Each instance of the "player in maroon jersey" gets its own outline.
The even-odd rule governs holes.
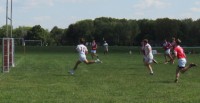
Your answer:
[[[172,46],[171,43],[166,40],[164,40],[163,46],[164,52],[165,50],[164,54],[165,60],[165,64],[167,64],[169,62],[173,63],[173,59],[170,51]],[[167,57],[170,59],[169,61],[167,58]]]
[[[95,56],[97,59],[99,59],[99,58],[96,52],[97,52],[97,45],[95,41],[94,39],[92,42],[91,55],[93,60]]]

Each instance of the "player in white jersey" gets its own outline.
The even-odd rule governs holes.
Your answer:
[[[146,65],[149,70],[151,75],[153,75],[153,70],[151,64],[152,62],[153,64],[153,57],[152,48],[150,44],[149,44],[147,39],[145,39],[143,40],[144,44],[144,61],[145,67]]]
[[[87,60],[86,55],[87,53],[88,55],[88,50],[86,46],[84,45],[85,41],[82,37],[80,40],[80,44],[76,46],[78,47],[76,49],[79,54],[79,59],[76,63],[73,69],[68,72],[72,75],[73,75],[78,66],[81,62],[84,62],[86,64],[101,63],[103,62],[98,59],[96,60]]]
[[[108,53],[108,44],[105,40],[103,45],[104,47],[104,55]]]

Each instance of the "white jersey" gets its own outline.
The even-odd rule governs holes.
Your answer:
[[[146,56],[149,58],[153,59],[153,56],[152,49],[151,45],[147,43],[144,47],[145,55]]]
[[[76,49],[80,56],[81,55],[85,55],[86,53],[87,51],[88,53],[88,50],[86,46],[82,44],[77,45],[77,48]]]
[[[104,43],[104,46],[108,46],[108,43]]]
[[[106,48],[107,50],[108,46],[108,43],[104,43],[103,45],[105,49]]]

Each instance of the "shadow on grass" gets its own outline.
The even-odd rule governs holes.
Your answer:
[[[149,83],[161,83],[168,84],[172,84],[173,83],[174,85],[174,81],[152,81]]]
[[[51,74],[54,76],[72,76],[69,74]]]

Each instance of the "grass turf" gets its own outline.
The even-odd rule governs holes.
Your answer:
[[[190,70],[184,74],[181,74],[179,83],[174,83],[175,74],[175,70],[177,66],[177,59],[174,65],[168,64],[163,64],[164,59],[163,55],[155,55],[155,57],[161,64],[153,64],[154,75],[149,75],[147,68],[142,64],[142,56],[136,52],[129,56],[128,52],[121,51],[112,53],[112,51],[107,55],[103,55],[103,52],[99,53],[100,59],[104,62],[101,64],[91,64],[93,65],[80,64],[74,76],[69,75],[68,72],[74,65],[78,58],[78,54],[72,51],[68,52],[61,49],[67,49],[69,48],[54,49],[50,48],[50,50],[46,49],[37,49],[33,51],[31,48],[24,53],[21,51],[16,53],[15,59],[16,67],[11,69],[9,73],[0,73],[0,103],[170,103],[193,103],[200,102],[200,87],[199,68],[197,67]],[[188,63],[193,62],[198,63],[200,55],[196,54],[188,55]],[[91,59],[90,54],[87,59]]]

